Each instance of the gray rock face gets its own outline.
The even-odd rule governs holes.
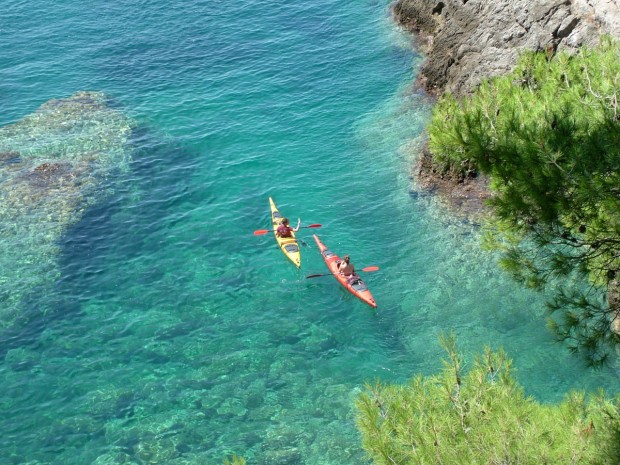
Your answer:
[[[419,44],[427,58],[419,76],[428,91],[434,93],[448,91],[458,95],[468,93],[485,78],[506,73],[515,65],[520,50],[533,50],[553,53],[557,50],[573,50],[582,45],[595,45],[602,34],[620,35],[620,4],[613,0],[490,0],[398,0],[393,9],[399,22],[418,34]]]

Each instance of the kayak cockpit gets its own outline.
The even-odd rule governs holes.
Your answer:
[[[296,253],[300,250],[297,244],[298,243],[287,243],[289,244],[285,244],[281,247],[288,253]]]
[[[328,249],[325,249],[322,253],[325,258],[330,258],[336,255]]]
[[[351,287],[357,292],[361,292],[369,290],[368,289],[368,288],[364,282],[360,279],[357,279],[351,283]]]

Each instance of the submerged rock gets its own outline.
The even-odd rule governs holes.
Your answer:
[[[8,151],[6,152],[1,152],[0,155],[0,165],[7,165],[11,164],[20,163],[21,162],[21,158],[19,152],[14,152]]]
[[[121,112],[108,106],[106,96],[99,92],[80,92],[68,98],[50,100],[33,113],[13,124],[0,128],[0,327],[12,326],[20,316],[20,304],[25,296],[38,288],[41,292],[55,281],[59,274],[57,263],[57,241],[69,226],[79,221],[85,209],[94,204],[111,191],[104,182],[114,174],[128,169],[132,153],[129,139],[135,126],[133,121]]]
[[[14,371],[30,370],[30,369],[39,362],[39,357],[36,352],[23,348],[15,348],[7,351],[4,361],[6,366],[10,367]]]
[[[298,449],[294,448],[279,449],[281,450],[266,451],[263,458],[262,463],[264,465],[294,465],[302,463],[302,457],[301,453]]]

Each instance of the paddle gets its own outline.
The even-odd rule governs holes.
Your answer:
[[[379,266],[369,266],[359,270],[365,272],[370,272],[379,270]],[[323,274],[314,274],[306,276],[306,279],[318,277],[331,275],[331,273],[325,273]]]
[[[264,230],[257,230],[253,233],[255,236],[267,234],[268,233],[273,230],[266,229],[262,229]],[[320,224],[312,224],[307,226],[302,226],[298,229],[307,228],[319,228],[323,226]]]

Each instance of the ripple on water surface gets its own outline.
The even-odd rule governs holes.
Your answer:
[[[1,159],[8,177],[17,163],[32,163],[31,171],[62,152],[71,166],[82,163],[84,154],[97,151],[103,188],[86,181],[76,193],[89,207],[65,216],[37,205],[18,231],[0,241],[2,296],[29,318],[3,343],[0,373],[3,384],[0,448],[7,463],[74,464],[219,463],[233,452],[246,456],[250,463],[359,463],[365,460],[354,424],[353,400],[367,379],[403,382],[414,373],[431,373],[440,367],[437,333],[454,328],[466,353],[477,352],[485,344],[505,346],[527,391],[544,400],[557,400],[570,388],[614,387],[618,379],[613,370],[589,373],[555,344],[542,325],[540,296],[525,292],[497,271],[494,257],[480,250],[475,227],[447,218],[428,196],[410,196],[411,147],[419,146],[432,103],[409,85],[420,59],[410,50],[410,38],[391,26],[386,2],[315,1],[279,6],[269,2],[109,2],[94,9],[69,1],[62,5],[13,3],[9,13],[10,47],[1,48],[0,82],[13,92],[0,94],[6,123],[19,120],[52,97],[67,97],[84,88],[103,90],[117,102],[69,131],[22,135],[19,143],[7,132],[25,129],[18,123],[0,130],[2,153],[21,152]],[[377,264],[381,271],[363,275],[380,305],[376,313],[343,290],[330,276],[306,280],[305,275],[328,272],[310,233],[316,232],[337,254],[350,253],[358,268]],[[324,226],[317,230],[302,230],[302,271],[296,270],[278,249],[272,235],[254,236],[252,231],[269,227],[268,196],[272,196],[285,215]],[[74,152],[60,135],[76,134]],[[21,217],[4,212],[10,228]],[[47,173],[64,179],[61,169]]]

